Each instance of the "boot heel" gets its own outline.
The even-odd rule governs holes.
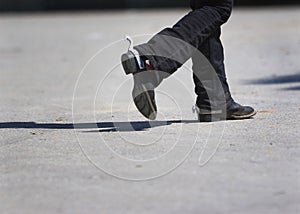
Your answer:
[[[222,114],[198,114],[198,118],[199,122],[215,122],[224,120],[227,118]]]
[[[126,75],[137,73],[139,69],[137,66],[137,64],[134,54],[133,55],[130,51],[126,53],[121,56],[121,59],[122,65]]]

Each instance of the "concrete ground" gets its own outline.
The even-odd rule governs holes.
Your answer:
[[[191,61],[162,84],[157,93],[157,100],[160,113],[157,121],[149,123],[134,109],[130,96],[132,84],[130,77],[124,75],[119,62],[119,57],[126,49],[125,35],[132,35],[137,43],[144,41],[152,34],[172,24],[188,11],[181,10],[135,11],[112,12],[0,15],[0,188],[0,213],[7,213],[239,213],[273,213],[288,213],[295,214],[300,212],[300,97],[300,7],[293,8],[235,9],[231,19],[223,28],[223,34],[229,83],[235,99],[241,103],[254,106],[259,112],[254,119],[243,121],[230,121],[207,124],[197,124],[191,109],[195,99],[190,71]]]

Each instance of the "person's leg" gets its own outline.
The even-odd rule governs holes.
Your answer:
[[[219,28],[205,42],[198,48],[201,53],[205,56],[213,68],[217,75],[218,79],[211,77],[213,76],[205,73],[206,72],[211,72],[211,70],[202,69],[203,63],[199,57],[195,56],[192,57],[193,65],[193,78],[195,85],[195,92],[197,96],[196,104],[199,108],[204,109],[209,109],[211,104],[214,105],[208,96],[207,90],[211,90],[210,93],[213,94],[219,93],[216,95],[216,99],[221,100],[223,99],[226,103],[228,105],[232,104],[233,100],[229,89],[229,85],[228,85],[225,71],[223,47],[220,38],[221,33],[221,29]],[[209,81],[211,82],[206,84],[209,86],[214,86],[213,81],[220,81],[223,90],[220,91],[213,87],[204,87],[202,83],[204,81]],[[217,102],[215,105],[219,105]]]
[[[245,119],[253,116],[257,113],[252,107],[240,105],[234,101],[231,95],[227,81],[224,63],[224,55],[222,43],[220,39],[221,33],[221,29],[219,29],[199,47],[199,51],[207,58],[213,69],[208,69],[205,65],[202,58],[196,55],[192,57],[193,65],[193,77],[195,85],[195,92],[197,95],[196,105],[198,109],[198,114],[200,122],[209,122],[214,120],[231,119]]]
[[[191,6],[193,10],[185,16],[171,28],[166,28],[164,29],[153,37],[146,43],[134,47],[139,53],[139,54],[147,57],[151,63],[154,70],[170,73],[170,74],[174,72],[186,61],[193,55],[193,50],[187,46],[191,45],[192,47],[199,48],[218,28],[228,20],[231,13],[233,3],[232,0],[191,0]]]

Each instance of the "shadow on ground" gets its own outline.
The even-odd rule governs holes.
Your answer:
[[[300,72],[297,74],[285,75],[281,76],[277,76],[275,75],[271,77],[267,78],[260,79],[251,81],[248,83],[255,84],[283,84],[292,83],[296,83],[300,82]],[[285,90],[300,90],[300,86],[295,86],[297,87],[289,87],[282,89]]]
[[[145,121],[123,122],[110,122],[88,123],[46,123],[24,122],[4,122],[0,123],[0,129],[59,129],[57,130],[64,129],[97,129],[99,130],[83,131],[87,133],[102,132],[120,132],[141,131],[145,131],[152,128],[171,125],[174,124],[181,124],[198,123],[198,120],[172,120],[170,121]]]

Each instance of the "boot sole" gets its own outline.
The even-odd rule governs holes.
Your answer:
[[[151,97],[149,93],[145,88],[143,85],[141,85],[144,91],[144,92],[141,93],[133,99],[136,107],[143,116],[151,120],[155,120],[157,116],[157,111],[155,107],[156,106],[152,101]],[[154,91],[153,92],[154,94]]]
[[[226,119],[235,119],[239,120],[244,119],[248,119],[256,115],[257,113],[257,111],[255,111],[249,114],[240,116],[235,116],[233,115],[230,117]]]
[[[198,116],[198,120],[201,122],[213,122],[225,120],[239,120],[248,119],[256,115],[257,113],[257,111],[255,111],[251,113],[246,115],[240,116],[235,116],[227,117],[226,119],[220,114],[199,114]]]

